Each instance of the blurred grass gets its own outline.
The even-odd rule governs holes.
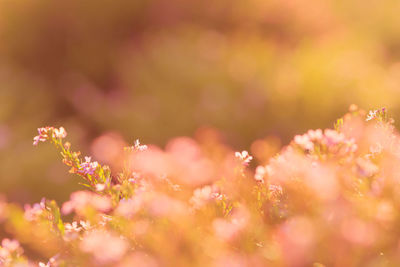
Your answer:
[[[294,134],[303,132],[307,129],[328,127],[354,103],[366,109],[387,106],[396,118],[400,117],[400,20],[398,14],[400,4],[397,0],[379,1],[311,1],[301,0],[287,1],[271,0],[229,1],[225,0],[211,1],[152,0],[144,1],[98,1],[0,0],[0,191],[21,202],[39,200],[43,195],[63,201],[76,185],[76,179],[66,173],[56,152],[47,145],[33,149],[31,142],[37,127],[48,125],[65,126],[74,146],[86,154],[90,154],[90,141],[107,131],[119,131],[129,143],[139,137],[146,143],[164,144],[173,136],[192,135],[201,126],[211,126],[221,131],[227,142],[237,149],[248,148],[253,140],[270,135],[279,135],[286,144]]]

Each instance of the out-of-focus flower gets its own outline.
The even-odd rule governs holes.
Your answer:
[[[115,214],[119,216],[122,216],[128,218],[132,218],[134,214],[135,214],[142,208],[144,204],[144,200],[141,194],[137,194],[132,198],[128,199],[124,199],[120,201],[116,209],[115,210]]]
[[[296,216],[283,223],[277,230],[277,237],[279,241],[279,245],[281,246],[284,256],[284,260],[287,266],[299,266],[298,263],[301,262],[307,262],[308,258],[312,254],[313,250],[313,246],[316,241],[316,235],[317,235],[315,226],[310,218],[302,216]]]
[[[4,238],[6,239],[3,239],[1,244],[3,248],[4,248],[11,252],[16,251],[19,249],[20,249],[20,245],[18,241],[14,239],[10,240],[12,239]]]
[[[246,227],[249,221],[250,215],[248,211],[243,207],[239,207],[234,210],[229,220],[218,218],[213,221],[213,225],[214,231],[217,237],[227,241],[233,240],[240,232],[242,230]]]
[[[132,152],[137,152],[144,151],[148,149],[147,145],[141,145],[139,139],[136,139],[133,146],[127,147],[125,147],[125,150]]]
[[[105,196],[101,196],[97,194],[87,191],[78,191],[71,194],[71,199],[63,204],[61,210],[63,214],[69,214],[73,211],[77,212],[78,214],[82,214],[86,208],[91,207],[101,212],[108,212],[111,208],[111,202],[109,198]]]
[[[321,129],[316,129],[318,130],[309,130],[307,133],[308,136],[310,140],[315,141],[321,141],[323,137],[323,133]]]
[[[0,266],[15,266],[11,264],[12,258],[13,255],[18,256],[22,254],[24,250],[23,249],[18,241],[14,239],[10,239],[6,238],[2,240],[0,248]]]
[[[162,194],[160,193],[153,195],[149,201],[148,206],[149,213],[156,217],[174,217],[181,216],[186,214],[188,210],[187,205],[185,204],[181,201],[168,196],[168,195]]]
[[[100,184],[96,184],[95,188],[97,189],[95,190],[100,192],[105,190],[106,186],[107,185],[103,184],[99,183]]]
[[[376,240],[377,236],[375,227],[372,223],[364,221],[358,218],[352,217],[354,218],[346,218],[340,226],[340,229],[344,238],[350,242],[362,246],[368,246],[372,244]]]
[[[195,209],[199,209],[205,205],[210,201],[215,199],[219,199],[223,196],[218,192],[218,187],[208,185],[201,188],[198,188],[194,190],[192,198],[191,197],[190,202],[194,207]]]
[[[65,226],[65,230],[67,231],[78,232],[82,230],[82,228],[77,225],[79,224],[75,221],[71,223],[66,223]]]
[[[71,223],[66,223],[64,226],[65,229],[64,240],[69,241],[73,240],[77,238],[78,238],[79,234],[82,229],[83,228],[77,225],[79,224],[75,221]]]
[[[215,260],[213,266],[216,267],[228,267],[226,266],[233,267],[247,267],[252,266],[246,259],[246,257],[237,253],[227,253],[223,255],[219,255]]]
[[[38,216],[42,214],[42,213],[45,209],[45,198],[42,198],[41,202],[40,203],[36,203],[32,206],[29,204],[25,204],[24,209],[25,209],[24,216],[28,221],[32,221],[36,219]]]
[[[148,255],[142,252],[134,252],[134,253],[128,256],[127,259],[123,260],[117,267],[129,267],[133,266],[150,267],[158,267],[159,265],[156,259],[150,255]]]
[[[326,129],[324,132],[324,143],[328,146],[336,145],[340,143],[345,141],[345,136],[341,133],[340,133],[335,130],[330,129]]]
[[[314,148],[314,143],[312,142],[307,134],[303,134],[305,135],[296,135],[294,138],[294,142],[301,147],[306,150],[313,150]]]
[[[356,160],[358,173],[362,176],[367,177],[369,177],[377,173],[379,170],[378,166],[373,163],[369,160],[364,158],[359,158]]]
[[[87,230],[91,229],[92,226],[89,221],[85,221],[81,220],[80,222],[80,226],[81,225],[83,229]]]
[[[256,181],[258,181],[262,183],[264,183],[264,177],[267,172],[266,169],[266,167],[262,166],[258,166],[256,169],[254,177]]]
[[[128,243],[123,239],[109,232],[100,230],[95,230],[85,234],[85,235],[80,243],[80,249],[85,252],[90,253],[93,255],[95,261],[99,264],[108,264],[116,261],[122,258],[128,249]]]

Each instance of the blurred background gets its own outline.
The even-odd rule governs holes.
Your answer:
[[[302,133],[308,129],[330,127],[336,118],[344,114],[352,102],[367,110],[385,105],[395,118],[400,118],[400,3],[396,0],[379,1],[343,0],[318,1],[298,0],[251,0],[243,1],[221,0],[188,1],[180,0],[72,0],[64,1],[42,0],[0,0],[0,191],[11,200],[22,202],[37,202],[43,196],[61,201],[67,199],[71,191],[79,188],[78,178],[68,173],[56,150],[49,144],[32,147],[32,138],[41,126],[65,126],[74,149],[103,162],[118,150],[109,150],[104,144],[122,144],[140,138],[143,143],[154,144],[164,147],[168,140],[177,136],[195,136],[198,129],[214,129],[219,132],[225,142],[236,150],[249,149],[253,141],[265,138],[284,145],[297,133]]]

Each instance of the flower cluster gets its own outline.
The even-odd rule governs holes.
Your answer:
[[[383,109],[378,109],[369,111],[369,112],[367,116],[366,121],[369,121],[375,119],[379,119],[381,120],[385,118],[387,114],[386,113],[386,108],[381,108]]]
[[[133,146],[123,148],[126,150],[124,151],[135,152],[144,151],[148,149],[147,145],[144,145],[140,144],[140,143],[139,139],[136,139]]]
[[[91,162],[91,157],[85,157],[85,161],[81,163],[79,168],[76,172],[83,175],[94,175],[96,170],[99,166],[99,165],[97,161]]]
[[[346,154],[355,152],[358,148],[355,142],[354,138],[348,138],[342,133],[332,129],[327,129],[323,132],[320,128],[316,130],[310,130],[306,133],[302,135],[295,135],[293,142],[306,152],[310,154],[317,154],[321,155],[321,152],[327,150],[335,153],[340,150],[340,154]]]
[[[0,248],[0,265],[3,266],[9,266],[15,262],[19,262],[18,258],[20,257],[23,252],[23,250],[20,244],[17,240],[11,240],[7,238],[6,238],[2,240]]]
[[[59,129],[52,127],[40,127],[42,128],[38,128],[38,135],[33,138],[33,145],[38,145],[39,142],[44,142],[50,139],[51,138],[62,139],[66,137],[67,135],[67,133],[63,127],[60,127]]]
[[[40,128],[38,141],[50,141],[60,150],[65,164],[82,179],[87,190],[72,192],[70,198],[59,208],[56,202],[44,199],[39,203],[22,208],[0,199],[0,232],[8,237],[3,240],[0,247],[0,266],[122,266],[336,266],[400,266],[399,250],[400,234],[396,230],[400,225],[400,216],[396,209],[399,205],[400,138],[390,119],[365,120],[365,113],[352,106],[351,111],[336,123],[335,129],[313,130],[298,136],[277,154],[266,161],[258,159],[259,149],[252,144],[253,157],[246,151],[235,153],[225,145],[216,143],[211,148],[204,139],[177,138],[170,141],[164,150],[152,145],[146,148],[137,141],[129,153],[120,153],[126,157],[121,171],[116,173],[87,157],[82,161],[80,153],[71,151],[71,144],[63,142],[65,129]],[[249,164],[252,159],[261,164],[253,170]],[[382,110],[368,115],[381,116]]]
[[[235,152],[235,157],[239,159],[244,166],[248,166],[248,165],[253,158],[247,151],[243,151],[241,152]]]

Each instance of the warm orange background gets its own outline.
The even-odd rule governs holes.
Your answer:
[[[0,192],[5,193],[13,200],[24,202],[38,201],[41,196],[63,200],[77,187],[76,180],[59,161],[60,157],[50,145],[32,146],[32,138],[36,133],[36,128],[45,125],[64,126],[69,134],[68,139],[85,154],[119,153],[93,145],[93,141],[132,142],[138,137],[145,143],[153,143],[163,146],[171,137],[184,135],[193,136],[198,128],[204,126],[218,129],[234,149],[248,149],[254,140],[272,135],[280,137],[285,145],[295,133],[301,133],[308,129],[330,127],[335,118],[344,114],[352,102],[366,109],[386,106],[396,119],[400,117],[400,5],[399,0],[369,1],[248,0],[244,1],[220,0],[209,1],[157,0],[140,1],[71,0],[65,1],[41,0],[0,0]],[[95,139],[105,134],[109,139]]]

